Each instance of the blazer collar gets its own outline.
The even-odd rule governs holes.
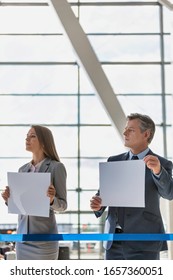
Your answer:
[[[128,160],[129,156],[129,152],[127,152],[122,155],[122,160]]]
[[[149,149],[148,153],[146,154],[148,155],[151,154],[149,155],[154,155],[154,153]]]
[[[29,172],[30,170],[30,163],[27,163],[26,165],[22,167],[22,172]]]
[[[126,160],[128,160],[130,156],[129,151],[123,155],[123,158]],[[150,155],[148,154],[153,155],[155,154],[149,149],[148,153],[145,155]]]
[[[40,167],[39,172],[46,172],[48,169],[50,165],[51,161],[51,159],[50,158],[46,158]]]
[[[46,172],[48,170],[51,160],[50,158],[46,158],[43,163],[42,163],[40,167],[39,172]],[[24,166],[22,170],[22,172],[30,172],[31,165],[30,162]]]

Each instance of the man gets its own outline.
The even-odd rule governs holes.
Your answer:
[[[143,159],[146,165],[145,186],[145,208],[129,207],[109,207],[105,225],[105,232],[108,233],[148,233],[165,233],[162,219],[160,211],[160,196],[169,200],[173,199],[172,162],[160,156],[153,153],[148,146],[152,141],[155,131],[155,125],[152,119],[148,116],[135,113],[127,116],[127,123],[123,134],[124,138],[124,145],[129,148],[128,152],[118,155],[109,157],[108,161],[114,161],[131,160],[133,156],[137,156],[139,159]],[[158,260],[160,256],[160,251],[167,250],[167,242],[159,240],[161,241],[111,241],[105,242],[105,259],[110,260]],[[102,200],[98,192],[90,201],[90,207],[95,213],[96,217],[100,217],[107,207],[102,205]]]

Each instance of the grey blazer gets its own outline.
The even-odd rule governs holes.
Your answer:
[[[60,162],[46,158],[44,162],[42,164],[39,170],[39,172],[50,172],[51,174],[51,180],[56,190],[56,195],[53,203],[50,207],[50,213],[49,217],[43,217],[23,215],[19,215],[18,218],[18,233],[21,234],[55,234],[58,232],[57,227],[55,216],[55,211],[58,211],[57,212],[66,210],[67,206],[67,202],[66,181],[66,170],[63,164]],[[28,164],[23,165],[19,170],[19,172],[29,172],[30,166],[29,162]],[[38,203],[39,205],[39,200]]]
[[[148,154],[154,155],[158,157],[161,163],[162,169],[160,178],[154,176],[150,169],[146,168],[145,183],[145,207],[141,208],[129,207],[123,208],[124,213],[123,218],[123,229],[124,233],[165,233],[164,227],[161,215],[160,208],[160,196],[169,200],[173,199],[173,190],[172,167],[172,162],[166,159],[155,154],[150,150]],[[167,243],[164,241],[126,241],[127,246],[129,246],[135,250],[152,251],[159,251],[167,249]],[[118,222],[118,207],[108,207],[108,211],[105,224],[105,233],[115,233],[115,229]],[[128,160],[129,156],[129,153],[124,153],[119,155],[109,157],[107,161],[117,161]],[[100,217],[106,209],[106,207],[102,207],[100,210],[95,212],[95,216]],[[104,244],[105,249],[110,249],[113,241],[109,241]],[[122,173],[123,176],[123,170]]]

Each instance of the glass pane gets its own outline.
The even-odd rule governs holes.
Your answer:
[[[156,153],[161,156],[164,156],[163,143],[163,128],[158,126],[156,126],[156,131],[153,139],[150,145],[150,147],[154,153]]]
[[[127,33],[132,32],[150,32],[148,33],[155,32],[159,32],[158,7],[152,6],[110,6],[92,6],[88,7],[81,7],[80,12],[80,22],[86,33],[91,32],[103,33],[104,32],[108,33],[111,32],[117,32],[115,33],[123,32]]]
[[[92,213],[85,214],[81,213],[80,219],[81,225],[81,232],[85,233],[89,232],[96,233],[94,232],[98,233],[102,233],[103,231],[102,232],[104,224],[104,223],[101,217],[101,219],[96,218],[96,217],[93,211],[90,212]],[[85,194],[87,192],[84,192],[84,196]]]
[[[0,92],[4,94],[9,94],[14,93],[21,94],[28,93],[37,94],[41,94],[70,93],[78,93],[78,84],[77,67],[73,66],[59,65],[60,66],[53,65],[55,66],[43,65],[36,66],[30,65],[21,65],[19,66],[13,65],[9,66],[0,66]]]
[[[24,0],[19,1],[17,0],[3,0],[3,3],[5,3],[9,5],[10,6],[13,4],[17,3],[21,3],[21,5],[26,3],[26,1]],[[27,0],[27,3],[34,4],[38,3],[40,7],[40,4],[44,5],[45,2],[42,0]]]
[[[0,96],[0,100],[1,106],[0,115],[1,123],[12,124],[21,124],[38,123],[51,124],[49,123],[62,124],[72,123],[75,124],[77,123],[77,101],[76,97],[68,96],[50,96],[44,95],[46,96]]]
[[[102,157],[106,157],[109,155],[116,153],[116,151],[120,151],[122,148],[122,144],[121,139],[119,135],[113,127],[81,127],[80,131],[81,131],[80,139],[81,147],[81,157],[89,156],[90,157],[95,157],[93,156]]]
[[[79,207],[78,206],[78,193],[75,191],[69,191],[67,194],[68,209],[66,210],[71,211],[78,211]]]
[[[172,47],[172,41],[171,43],[172,39],[172,36],[170,35],[166,36],[165,34],[164,39],[164,49],[165,61],[166,61],[170,62],[172,58],[173,55],[171,45]]]
[[[42,6],[44,7],[38,6],[10,6],[6,6],[4,9],[3,5],[1,8],[0,6],[0,33],[4,34],[5,33],[36,33],[34,34],[43,33],[62,33],[63,31],[62,26],[52,7],[48,6]]]
[[[99,60],[109,62],[133,62],[140,61],[138,62],[151,61],[160,61],[160,39],[158,35],[156,36],[127,36],[125,35],[121,36],[117,35],[115,36],[89,36],[90,41],[99,59]]]
[[[165,75],[166,73],[165,78],[165,83],[166,93],[172,94],[173,92],[173,79],[172,81],[173,73],[173,66],[171,63],[170,65],[166,65],[165,68]]]
[[[167,135],[167,152],[170,160],[173,162],[173,131],[172,127],[167,127],[166,131]]]
[[[81,96],[80,103],[81,121],[81,123],[94,124],[92,123],[99,124],[110,124],[110,122],[111,122],[109,117],[105,111],[103,105],[102,105],[98,96]]]
[[[162,99],[161,95],[159,96],[148,96],[143,95],[139,96],[131,96],[125,95],[127,96],[118,96],[118,98],[120,102],[122,105],[125,115],[129,115],[130,113],[134,113],[136,112],[149,115],[154,121],[157,125],[158,124],[162,123]],[[154,109],[157,108],[157,111]]]
[[[67,213],[68,212],[64,212],[56,214],[56,219],[58,226],[60,234],[61,233],[78,233],[77,227],[78,223],[78,216],[77,214],[73,214],[69,212]]]
[[[65,158],[61,158],[61,160],[65,166],[66,167],[67,175],[67,190],[76,190],[78,186],[78,168],[77,159],[71,159]]]
[[[161,70],[159,65],[119,65],[117,66],[106,66],[102,67],[104,68],[110,82],[114,89],[115,93],[147,93],[145,94],[154,93],[161,93]]]
[[[97,191],[99,188],[99,162],[106,162],[107,160],[108,154],[107,157],[103,158],[99,158],[97,159],[93,158],[87,159],[81,159],[80,178],[80,184],[82,189],[85,190],[85,189],[92,190],[92,195],[94,195]]]
[[[90,199],[91,199],[94,194],[95,196],[95,192],[92,192],[83,190],[80,194],[80,210],[83,211],[91,211],[90,204]],[[84,222],[85,226],[87,223],[86,219]],[[90,224],[91,222],[91,220],[87,222]],[[88,228],[88,231],[90,231],[92,230]],[[94,214],[93,215],[94,217]]]
[[[4,188],[7,184],[7,172],[18,172],[19,167],[25,164],[25,163],[30,160],[27,158],[11,158],[13,157],[6,158],[0,157],[0,188]],[[1,204],[3,202],[1,198],[0,201]],[[2,213],[1,211],[0,213]]]
[[[18,218],[16,214],[9,214],[8,212],[8,208],[7,206],[1,198],[0,205],[0,212],[4,214],[2,214],[0,215],[1,219],[1,222],[0,223],[3,224],[17,224]]]
[[[169,125],[171,124],[172,126],[173,120],[173,109],[172,111],[173,106],[173,102],[172,95],[168,96],[166,96],[166,121]]]
[[[104,0],[77,0],[73,1],[67,0],[70,2],[78,2],[78,1],[82,3],[84,2],[85,4],[85,2],[90,3],[94,3],[92,2],[96,3],[98,2],[99,4],[101,2],[106,3],[106,1]],[[109,0],[109,3],[113,2],[114,3],[118,2],[118,4],[121,2],[127,2],[127,1],[128,0],[120,0],[122,1],[116,0]],[[145,0],[143,1],[141,2],[150,2],[151,4],[150,0]],[[133,2],[139,2],[139,0],[133,0]],[[153,0],[152,2],[157,2],[157,0]],[[129,2],[130,2],[132,1],[128,1]]]
[[[1,35],[0,54],[0,61],[3,62],[32,62],[65,62],[76,61],[71,45],[64,36],[57,35],[47,36],[34,36],[30,35],[26,36],[25,35],[21,36],[16,35],[10,36],[5,36]]]
[[[172,33],[172,10],[168,9],[167,7],[163,7],[163,14],[164,18],[163,16],[164,24],[163,22],[164,32],[166,32]]]

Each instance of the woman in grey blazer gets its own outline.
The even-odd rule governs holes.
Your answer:
[[[19,172],[47,172],[51,173],[51,184],[48,188],[46,195],[50,198],[50,206],[49,217],[44,217],[24,215],[18,215],[18,225],[17,234],[57,234],[58,232],[55,216],[55,211],[65,211],[67,207],[66,177],[66,170],[62,162],[61,163],[58,155],[56,149],[52,133],[47,127],[37,125],[33,125],[30,129],[27,134],[26,141],[26,150],[32,152],[32,158],[31,162],[27,163],[19,168]],[[58,258],[58,241],[29,241],[25,242],[16,242],[16,258],[19,260],[52,260]],[[8,203],[8,199],[10,195],[10,191],[9,187],[6,187],[5,191],[1,194],[6,203]]]

